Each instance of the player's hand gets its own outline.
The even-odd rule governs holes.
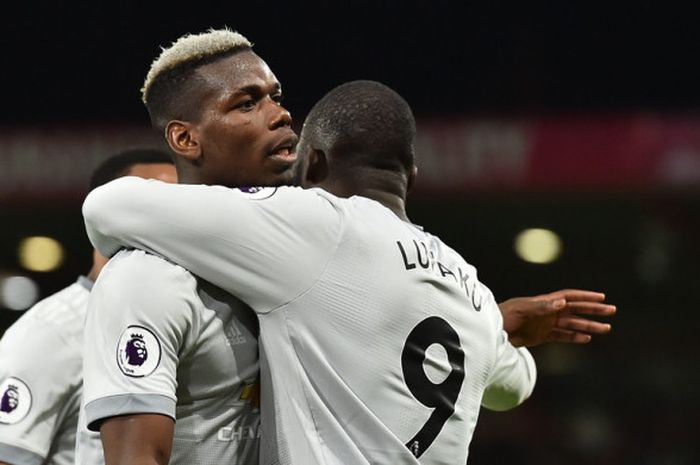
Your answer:
[[[508,333],[510,342],[516,347],[523,346],[531,347],[547,342],[588,343],[594,334],[605,334],[611,331],[611,325],[593,320],[588,317],[606,317],[616,314],[616,307],[605,303],[605,293],[573,289],[566,289],[533,297],[523,297],[513,298],[499,304],[504,322],[504,329]]]

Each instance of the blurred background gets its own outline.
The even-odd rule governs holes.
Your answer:
[[[34,302],[68,285],[89,268],[91,256],[79,211],[93,167],[108,155],[135,146],[163,147],[160,136],[152,132],[138,93],[150,63],[160,49],[183,34],[226,25],[248,36],[281,81],[297,128],[312,104],[333,86],[352,79],[375,79],[392,86],[410,102],[418,120],[419,181],[410,199],[409,216],[465,255],[500,300],[572,287],[604,291],[618,310],[612,333],[585,346],[550,345],[533,350],[540,370],[538,388],[527,404],[509,413],[483,413],[471,447],[470,464],[700,464],[697,417],[700,412],[698,321],[700,206],[700,30],[694,8],[644,0],[631,5],[560,2],[526,3],[374,0],[370,2],[193,2],[186,4],[93,2],[80,5],[29,1],[3,12],[0,134],[0,332]]]

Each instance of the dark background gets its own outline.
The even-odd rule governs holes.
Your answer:
[[[369,78],[383,81],[403,94],[419,114],[602,111],[645,108],[667,111],[695,109],[700,101],[698,90],[698,32],[696,10],[686,5],[663,2],[638,1],[634,5],[598,4],[587,2],[510,2],[396,1],[381,0],[345,2],[198,2],[166,4],[162,2],[16,3],[4,13],[2,37],[3,81],[6,92],[1,119],[6,123],[103,119],[144,118],[137,92],[159,45],[167,45],[182,34],[226,25],[248,36],[284,84],[289,108],[302,115],[327,89],[347,80]]]
[[[1,35],[3,96],[0,124],[4,130],[29,126],[148,121],[138,95],[143,78],[160,45],[167,45],[182,34],[227,25],[250,38],[284,85],[285,103],[299,122],[315,100],[340,82],[362,78],[379,80],[398,90],[411,104],[418,118],[567,115],[646,112],[672,115],[697,113],[700,106],[698,54],[700,35],[695,8],[664,2],[639,2],[625,6],[587,2],[373,2],[288,2],[92,3],[80,5],[31,2],[4,11]],[[573,191],[466,192],[457,196],[422,196],[411,199],[410,216],[452,245],[479,269],[480,277],[500,299],[573,287],[603,290],[619,309],[612,333],[584,347],[556,345],[534,349],[540,371],[537,392],[523,407],[506,414],[483,413],[471,447],[470,464],[700,464],[696,416],[700,413],[697,328],[700,195],[696,186],[677,192],[651,186],[647,189],[589,189]],[[14,240],[28,234],[48,234],[67,245],[68,261],[58,272],[31,275],[39,282],[43,296],[60,289],[89,267],[89,246],[83,234],[78,200],[2,203],[1,262],[4,267],[16,267]],[[545,225],[561,233],[566,245],[562,259],[550,266],[526,265],[512,251],[513,237],[520,229],[535,225]],[[656,274],[641,273],[649,259]],[[19,316],[4,314],[5,325]]]

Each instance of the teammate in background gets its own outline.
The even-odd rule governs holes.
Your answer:
[[[240,301],[189,274],[186,270],[160,258],[137,251],[123,251],[112,259],[93,290],[86,326],[84,411],[90,428],[101,433],[107,464],[256,464],[259,456],[259,411],[256,398],[258,371],[257,321],[253,312]],[[250,43],[240,34],[222,30],[180,38],[153,62],[143,87],[143,98],[155,129],[164,134],[174,154],[180,183],[222,184],[227,186],[276,185],[290,182],[297,136],[291,131],[291,116],[281,104],[281,86],[265,62],[252,51]],[[130,223],[128,214],[121,220]]]
[[[510,409],[529,397],[537,374],[530,354],[509,344],[508,337],[518,337],[521,344],[532,345],[554,339],[586,342],[573,336],[584,329],[586,319],[538,318],[507,310],[506,315],[515,315],[509,336],[503,330],[502,315],[490,291],[477,280],[476,270],[442,242],[409,222],[404,209],[406,194],[417,173],[412,159],[416,125],[409,107],[399,95],[377,82],[358,81],[335,88],[315,105],[306,120],[299,145],[298,181],[303,186],[323,189],[273,188],[233,191],[220,187],[147,185],[137,180],[118,181],[92,194],[83,206],[90,239],[103,253],[112,254],[125,245],[159,252],[239,297],[257,313],[260,326],[263,426],[261,463],[324,464],[464,463],[481,405],[496,410]],[[562,295],[576,296],[578,291],[561,291],[540,315],[553,316],[567,307]],[[601,303],[604,296],[596,294],[582,314],[610,314],[615,308]],[[537,331],[520,332],[535,320]],[[128,226],[118,222],[127,215],[131,220]],[[519,302],[506,304],[512,311]],[[137,203],[141,211],[130,214]]]
[[[89,292],[107,259],[94,250],[92,267],[87,276],[80,276],[77,282],[36,304],[8,329],[0,341],[0,395],[2,399],[0,407],[0,463],[13,465],[40,464],[66,465],[75,463],[76,436],[91,464],[103,463],[101,444],[98,436],[83,429],[76,432],[82,387],[82,351],[83,329]],[[172,162],[166,153],[149,149],[135,149],[112,156],[101,164],[91,176],[90,190],[121,176],[129,175],[175,182],[175,172]]]

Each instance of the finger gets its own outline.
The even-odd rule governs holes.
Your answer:
[[[611,330],[611,325],[609,324],[577,317],[561,317],[555,324],[555,328],[591,334],[608,334]]]
[[[511,299],[499,305],[504,308],[517,309],[517,312],[528,317],[537,316],[547,316],[561,311],[567,306],[567,302],[564,298],[554,299],[516,298],[518,299]]]
[[[553,329],[550,333],[548,339],[551,342],[559,342],[579,344],[584,344],[590,342],[592,338],[591,335],[568,330],[558,329]]]
[[[601,316],[611,316],[616,314],[616,306],[607,304],[588,302],[582,302],[578,301],[574,302],[567,300],[566,309],[566,313]]]
[[[555,313],[565,309],[567,302],[563,297],[558,299],[550,300],[545,302],[544,310],[544,314]]]
[[[576,289],[564,289],[552,293],[543,295],[538,297],[545,298],[564,298],[568,300],[581,301],[601,302],[605,300],[605,294],[600,292]]]

